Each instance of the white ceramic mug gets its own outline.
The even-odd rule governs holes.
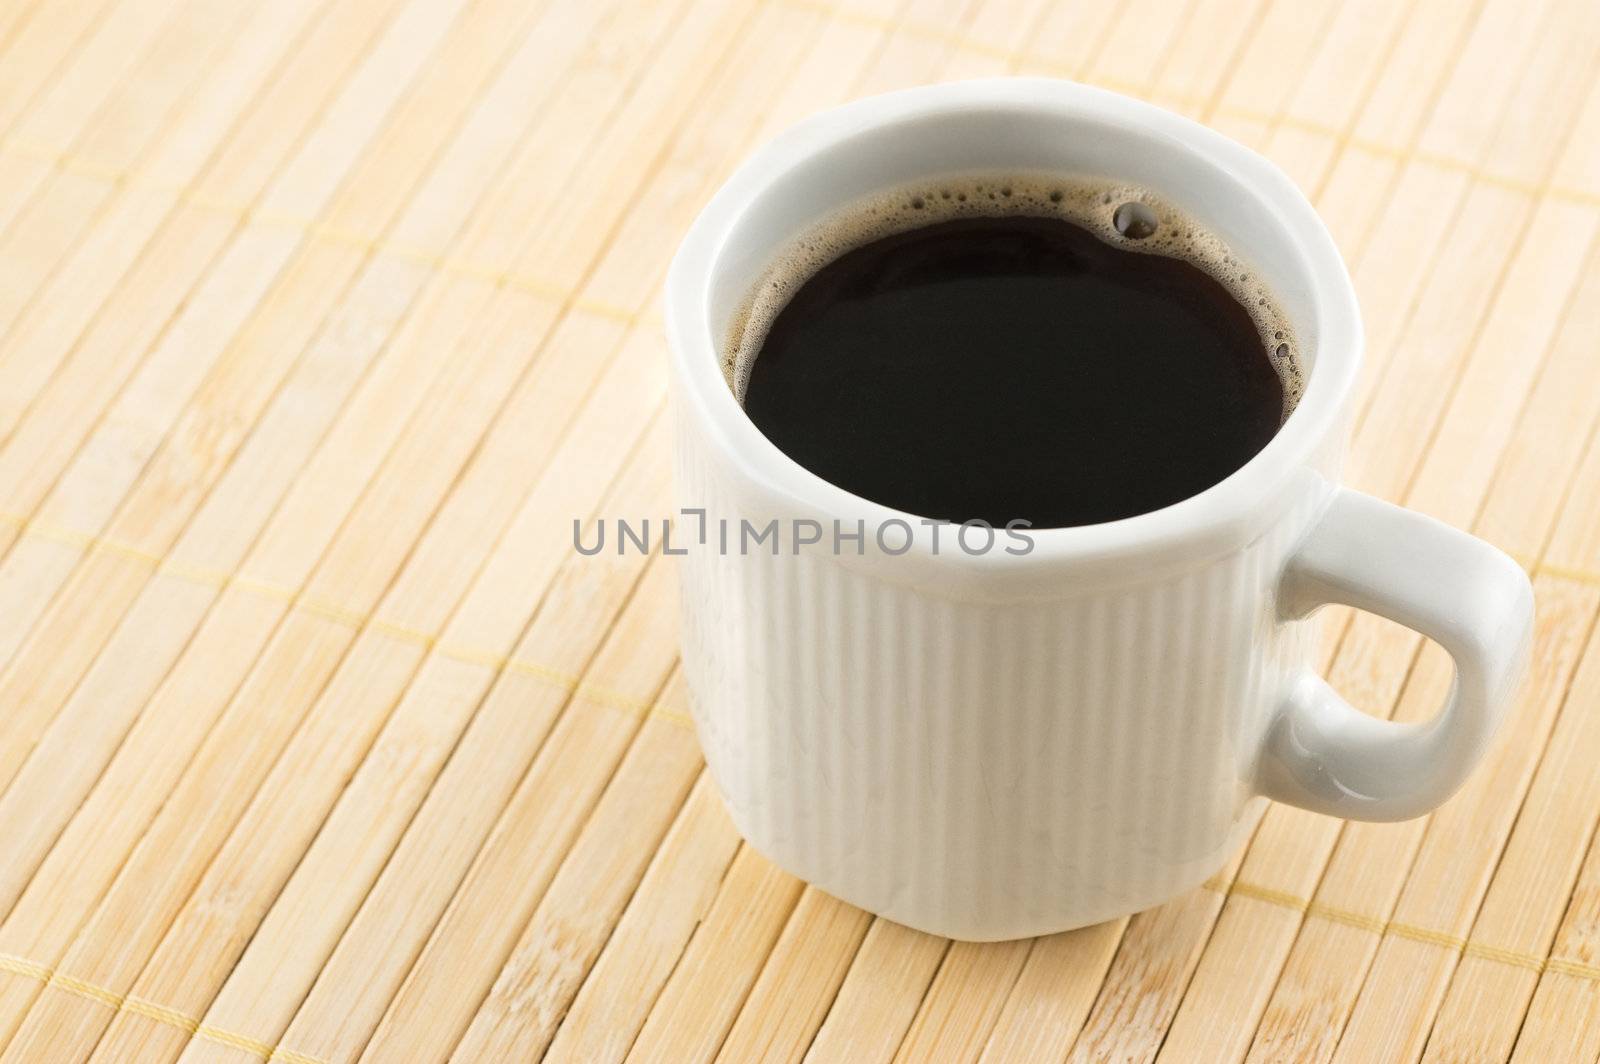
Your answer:
[[[1529,645],[1533,595],[1523,571],[1503,553],[1461,531],[1337,485],[1363,336],[1351,283],[1328,233],[1294,184],[1261,157],[1198,124],[1129,98],[1057,80],[1008,79],[937,85],[864,100],[809,118],[757,152],[728,181],[693,225],[672,266],[665,296],[676,408],[679,502],[720,522],[809,519],[871,530],[918,519],[852,495],[789,460],[745,417],[718,365],[733,317],[780,247],[857,198],[930,176],[979,170],[1048,170],[1109,177],[1153,189],[1200,219],[1271,284],[1301,339],[1309,363],[1303,397],[1276,437],[1242,469],[1197,495],[1157,511],[1100,525],[1033,531],[1030,553],[934,551],[922,535],[902,554],[868,536],[864,551],[831,542],[744,553],[718,550],[715,532],[683,558],[683,662],[706,760],[740,832],[778,865],[846,901],[918,929],[967,940],[1052,933],[1145,908],[1205,881],[1239,844],[1251,803],[1270,798],[1339,816],[1380,821],[1418,816],[1445,801],[1482,757],[1511,700]],[[1335,601],[1386,616],[1435,640],[1455,659],[1456,679],[1448,701],[1427,724],[1385,722],[1350,706],[1311,670],[1314,610]]]

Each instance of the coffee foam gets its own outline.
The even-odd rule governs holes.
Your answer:
[[[1293,409],[1305,385],[1301,353],[1292,327],[1265,283],[1219,238],[1173,204],[1143,188],[1106,179],[1038,173],[984,173],[917,182],[859,200],[804,233],[778,255],[734,317],[722,355],[722,370],[736,398],[742,403],[752,367],[773,322],[789,300],[815,273],[846,253],[884,237],[955,218],[1020,216],[1061,217],[1121,249],[1177,258],[1188,262],[1217,280],[1251,316],[1284,387],[1284,418]],[[1119,233],[1113,219],[1118,207],[1133,201],[1153,210],[1158,221],[1155,233],[1135,240]]]

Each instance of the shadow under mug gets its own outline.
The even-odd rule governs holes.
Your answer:
[[[1363,338],[1352,285],[1324,225],[1287,177],[1255,153],[1187,119],[1106,91],[1051,79],[997,79],[925,87],[859,101],[810,118],[761,149],[739,168],[698,217],[675,258],[666,287],[680,507],[703,509],[710,527],[802,520],[867,530],[864,541],[721,550],[714,533],[681,559],[683,663],[707,763],[744,838],[783,868],[850,903],[923,931],[987,941],[1055,932],[1147,908],[1202,882],[1224,864],[1265,797],[1342,817],[1377,820],[1412,818],[1444,802],[1482,757],[1513,696],[1531,641],[1532,593],[1524,572],[1497,549],[1437,521],[1337,485]],[[935,551],[920,535],[903,552],[884,548],[871,530],[921,520],[847,493],[786,458],[744,415],[720,371],[720,354],[743,300],[785,243],[855,199],[916,180],[975,170],[1041,170],[1102,176],[1154,189],[1217,233],[1277,294],[1307,353],[1305,393],[1277,436],[1243,468],[1200,494],[1154,512],[1099,525],[1034,531],[1028,553]],[[1438,642],[1455,661],[1453,692],[1429,722],[1382,721],[1349,705],[1312,670],[1315,610],[1339,602],[1390,618]]]

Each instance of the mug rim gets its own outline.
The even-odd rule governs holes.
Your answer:
[[[817,475],[785,454],[754,425],[735,398],[723,374],[710,293],[720,259],[741,219],[783,175],[815,154],[884,126],[972,108],[996,108],[1045,119],[1107,122],[1173,141],[1207,158],[1254,198],[1303,259],[1318,336],[1301,397],[1284,424],[1260,452],[1220,482],[1165,507],[1117,520],[1057,528],[1028,528],[1034,547],[1026,554],[946,552],[930,558],[945,570],[956,567],[987,575],[1032,571],[1070,561],[1118,561],[1162,552],[1213,553],[1240,545],[1259,534],[1263,510],[1336,427],[1360,366],[1363,336],[1353,284],[1324,222],[1290,178],[1263,156],[1204,125],[1146,102],[1100,88],[1060,79],[1016,77],[979,79],[922,86],[864,98],[819,112],[793,125],[750,155],[703,208],[682,242],[667,274],[664,316],[678,399],[723,460],[747,480],[777,494],[796,513],[819,518],[865,519],[872,528],[897,520],[914,525],[926,518],[864,498]],[[886,558],[891,563],[919,562],[928,553],[919,536],[906,554]]]

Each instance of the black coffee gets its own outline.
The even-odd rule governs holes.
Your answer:
[[[741,372],[744,410],[766,436],[804,467],[855,494],[920,516],[955,521],[981,519],[1000,527],[1018,518],[1040,528],[1082,525],[1145,513],[1194,495],[1238,470],[1272,438],[1285,417],[1288,346],[1264,310],[1253,314],[1240,301],[1254,294],[1246,285],[1223,285],[1212,273],[1231,269],[1244,282],[1249,273],[1203,233],[1141,205],[1108,203],[1097,232],[1061,214],[927,212],[931,224],[870,239],[796,280]],[[989,189],[931,190],[906,202],[912,210],[1012,198],[1010,186],[995,182]],[[1162,234],[1165,253],[1146,251],[1163,225],[1187,227],[1188,232]],[[1211,273],[1180,256],[1188,248],[1196,258],[1218,256]]]

